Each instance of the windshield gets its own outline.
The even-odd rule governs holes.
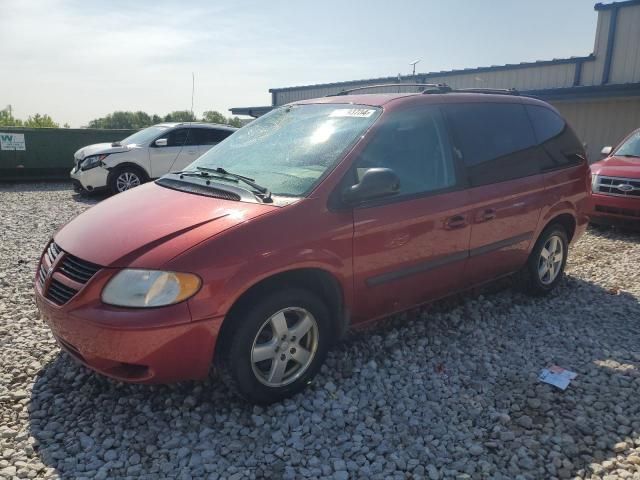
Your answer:
[[[348,148],[354,144],[380,114],[381,109],[368,106],[341,104],[309,104],[277,108],[239,130],[199,158],[187,168],[193,170],[202,167],[213,169],[222,168],[231,173],[248,177],[277,195],[290,196],[302,196],[309,192],[324,174],[339,161]]]
[[[622,156],[635,156],[640,157],[640,130],[633,134],[616,150],[615,155]]]
[[[119,142],[122,145],[128,145],[132,144],[143,145],[147,144],[160,135],[165,131],[170,128],[166,126],[152,126],[141,130],[127,137]]]

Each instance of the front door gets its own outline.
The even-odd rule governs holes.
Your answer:
[[[467,192],[459,186],[457,170],[440,110],[432,105],[407,110],[390,112],[380,120],[381,124],[372,134],[372,138],[359,155],[354,170],[355,182],[368,168],[381,167],[392,169],[400,178],[400,192],[393,197],[365,203],[353,209],[354,227],[353,261],[356,311],[355,322],[383,316],[450,293],[461,287],[463,270],[468,254],[470,231],[467,212],[468,205]]]
[[[158,146],[152,143],[149,148],[150,164],[152,177],[156,178],[172,171],[179,171],[199,157],[199,151],[197,145],[194,140],[189,128],[177,128],[159,138],[167,138],[167,146]]]

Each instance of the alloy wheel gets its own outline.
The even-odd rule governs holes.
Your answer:
[[[313,315],[305,309],[296,307],[287,307],[275,313],[263,323],[254,340],[251,351],[251,362],[254,375],[260,382],[269,387],[281,387],[295,381],[308,369],[314,358],[318,347],[319,333],[317,322]]]
[[[116,180],[116,187],[119,193],[140,185],[141,182],[139,176],[132,172],[125,171],[125,172],[120,173]]]
[[[538,263],[538,273],[540,281],[545,285],[551,284],[557,277],[560,272],[564,258],[564,248],[562,239],[558,235],[553,235],[548,238],[540,252]]]

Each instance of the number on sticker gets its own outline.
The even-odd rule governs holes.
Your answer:
[[[357,109],[341,109],[335,110],[331,112],[330,117],[347,117],[366,118],[371,116],[376,110],[370,109]]]

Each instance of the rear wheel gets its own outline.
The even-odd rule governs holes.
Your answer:
[[[568,241],[566,230],[560,224],[555,224],[546,228],[539,237],[530,255],[526,265],[520,273],[521,286],[525,292],[538,296],[548,294],[561,281],[566,263],[568,251]]]
[[[317,296],[305,290],[287,289],[261,297],[249,308],[230,317],[227,321],[233,322],[220,345],[221,352],[218,357],[218,367],[225,382],[242,397],[254,403],[267,404],[289,397],[305,388],[317,372],[325,359],[330,341],[329,314],[325,305]]]
[[[117,194],[125,191],[140,185],[145,182],[145,175],[137,168],[129,166],[125,166],[113,171],[109,176],[109,187],[112,193]]]

